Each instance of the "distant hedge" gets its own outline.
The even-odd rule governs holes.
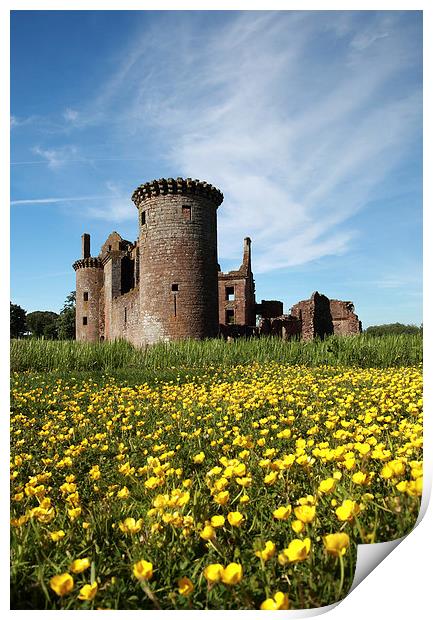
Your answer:
[[[391,324],[386,324],[368,327],[364,332],[365,333],[373,336],[394,335],[406,334],[413,335],[422,335],[423,330],[422,325],[418,326],[411,324],[408,325],[399,323],[395,323]]]

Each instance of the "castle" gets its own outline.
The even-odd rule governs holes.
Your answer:
[[[116,232],[112,232],[104,243],[98,256],[90,256],[90,234],[82,234],[82,257],[73,264],[76,275],[76,339],[86,341],[124,339],[138,345],[188,338],[199,339],[235,335],[276,334],[283,338],[297,336],[308,339],[327,334],[355,334],[361,332],[361,324],[354,312],[353,303],[330,299],[316,292],[312,297],[293,306],[289,315],[283,315],[283,302],[264,300],[257,304],[255,298],[255,287],[251,264],[251,239],[244,238],[243,260],[239,270],[222,273],[217,260],[217,209],[223,200],[223,193],[206,182],[189,179],[157,179],[141,185],[133,192],[132,199],[138,211],[139,237],[135,242],[126,241]]]

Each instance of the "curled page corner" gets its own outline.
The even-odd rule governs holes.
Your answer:
[[[409,536],[413,530],[412,529],[409,533],[402,537],[394,540],[371,544],[358,544],[357,549],[357,560],[354,578],[350,589],[347,596],[383,561],[403,540]],[[417,527],[425,515],[430,498],[431,490],[430,480],[424,486],[419,513],[413,529]]]
[[[322,614],[326,613],[338,606],[341,601],[341,599],[329,605],[321,607],[310,608],[306,609],[288,610],[286,612],[290,617],[291,619],[298,618],[304,618],[318,616]]]
[[[352,584],[347,596],[385,559],[399,544],[406,536],[390,541],[371,544],[357,544],[357,559],[355,573]]]

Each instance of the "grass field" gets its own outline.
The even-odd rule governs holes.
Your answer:
[[[421,340],[416,337],[367,338],[361,337],[310,343],[285,343],[271,339],[260,341],[180,343],[136,351],[124,343],[96,345],[26,341],[12,343],[11,494],[12,530],[11,606],[15,609],[274,609],[319,607],[341,599],[351,586],[356,562],[356,544],[391,540],[409,532],[417,519],[422,489],[422,409]]]
[[[98,344],[69,341],[13,340],[11,344],[11,370],[19,372],[28,370],[39,371],[99,371],[104,372],[148,370],[154,373],[172,367],[182,371],[186,368],[197,369],[211,366],[228,367],[238,364],[245,364],[255,361],[264,363],[275,362],[313,366],[320,364],[366,367],[412,366],[422,362],[422,337],[418,335],[394,335],[377,337],[364,335],[345,338],[334,336],[310,342],[284,341],[278,338],[239,339],[229,343],[223,340],[194,341],[190,340],[173,343],[163,343],[139,349],[124,341],[108,342]]]

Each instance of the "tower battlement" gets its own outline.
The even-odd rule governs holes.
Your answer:
[[[176,180],[172,178],[155,180],[146,183],[139,186],[132,195],[131,199],[137,207],[145,200],[161,195],[188,195],[201,196],[209,199],[218,207],[223,201],[223,196],[222,192],[206,181],[194,180],[190,178],[184,179],[179,176]]]
[[[88,257],[79,259],[74,262],[72,266],[75,271],[79,269],[86,268],[102,268],[102,263],[100,257],[92,257]]]

